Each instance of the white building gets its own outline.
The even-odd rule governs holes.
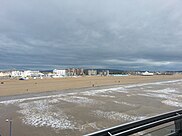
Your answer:
[[[32,77],[40,77],[44,76],[44,74],[38,71],[24,71],[25,73],[25,75]]]
[[[154,74],[155,73],[150,73],[147,71],[141,74],[144,76],[153,76]]]
[[[88,70],[87,73],[89,76],[93,76],[97,75],[97,70]]]
[[[55,76],[61,76],[59,77],[63,76],[66,76],[66,70],[59,70],[55,69],[54,68],[53,73]]]
[[[10,72],[0,72],[0,77],[6,77],[10,75]]]
[[[26,71],[24,71],[23,74],[24,77],[30,77],[32,73],[32,71],[28,70]]]
[[[2,72],[0,72],[0,77],[3,77],[4,75],[4,73]]]
[[[32,71],[28,70],[26,71],[12,71],[10,75],[12,76],[10,77],[42,77],[44,74],[38,71]]]
[[[22,71],[12,71],[10,75],[12,76],[10,77],[20,77],[24,76],[24,72]]]

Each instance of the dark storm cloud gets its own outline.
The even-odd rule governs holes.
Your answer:
[[[182,3],[180,0],[98,0],[38,0],[16,0],[10,1],[0,0],[0,66],[14,66],[14,67],[23,65],[30,66],[50,66],[51,68],[59,66],[66,67],[74,66],[79,67],[110,68],[129,69],[172,70],[181,70],[182,66],[181,60],[182,58],[182,37],[182,10],[180,6]]]

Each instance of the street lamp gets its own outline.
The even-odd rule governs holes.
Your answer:
[[[7,117],[6,122],[9,122],[10,126],[9,127],[9,136],[12,136],[12,119],[8,119]]]
[[[1,136],[1,132],[0,131],[0,136]]]

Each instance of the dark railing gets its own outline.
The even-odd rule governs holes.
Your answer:
[[[141,132],[148,129],[156,127],[160,125],[162,125],[170,122],[174,122],[175,128],[174,132],[172,132],[167,136],[182,136],[182,109],[180,110],[178,110],[162,114],[145,119],[128,123],[116,126],[106,129],[100,131],[85,135],[86,136],[126,136],[131,135],[136,133]]]

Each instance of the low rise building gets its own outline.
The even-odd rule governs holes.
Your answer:
[[[143,73],[140,75],[145,76],[153,76],[154,74],[155,73],[151,73],[147,71]]]
[[[61,76],[66,76],[66,70],[60,70],[54,69],[53,72],[54,75]]]
[[[24,76],[24,72],[22,71],[12,71],[10,75],[12,77],[23,77]]]
[[[12,77],[42,77],[44,74],[38,71],[34,71],[29,70],[25,71],[12,71],[10,75]]]
[[[9,77],[10,76],[10,72],[0,72],[0,77]]]
[[[29,73],[27,73],[27,76],[34,77],[43,77],[45,75],[39,71],[29,71]]]
[[[99,74],[101,76],[109,76],[109,70],[102,70],[104,71],[100,71]]]

